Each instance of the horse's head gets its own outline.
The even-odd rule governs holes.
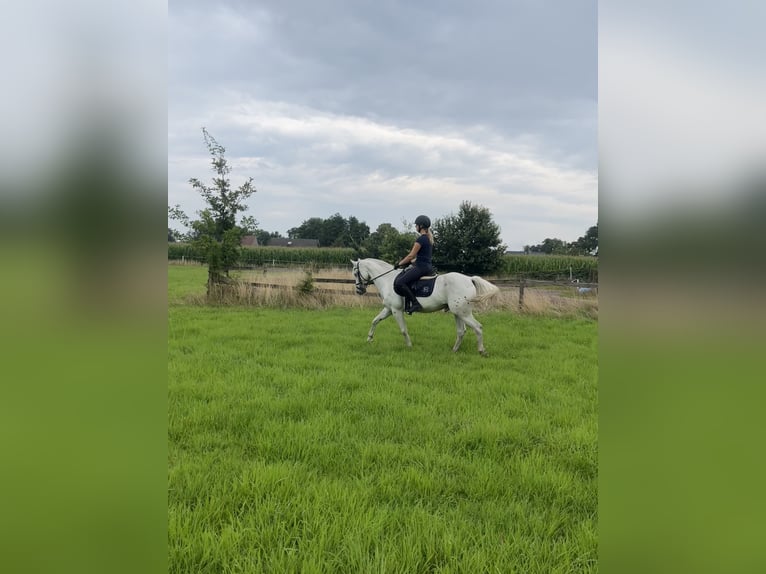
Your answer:
[[[362,272],[360,269],[360,261],[352,261],[353,267],[353,275],[355,283],[356,292],[358,295],[362,295],[366,293],[367,282],[369,279],[369,277],[363,279]]]

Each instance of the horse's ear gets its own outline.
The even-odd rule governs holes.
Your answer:
[[[350,259],[351,263],[355,265],[355,264],[358,262],[352,259]]]

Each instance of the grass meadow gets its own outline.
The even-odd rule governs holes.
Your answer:
[[[178,573],[250,572],[285,573],[561,573],[597,572],[597,323],[592,318],[488,311],[477,315],[485,330],[486,359],[477,353],[475,335],[469,330],[458,353],[450,352],[456,334],[452,315],[444,313],[406,317],[414,348],[407,349],[391,317],[379,325],[372,345],[365,338],[376,309],[365,304],[311,307],[203,305],[205,270],[194,266],[169,266],[168,513],[169,572]]]

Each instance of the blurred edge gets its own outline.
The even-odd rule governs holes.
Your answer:
[[[766,509],[761,487],[766,481],[766,466],[762,454],[763,423],[757,412],[763,403],[764,297],[764,218],[766,214],[766,117],[763,104],[764,80],[759,54],[766,53],[764,37],[755,23],[765,21],[762,3],[717,4],[604,2],[599,4],[600,288],[599,569],[607,573],[750,572],[766,570],[761,532]]]
[[[0,552],[6,572],[160,572],[166,570],[166,392],[165,233],[161,221],[166,190],[166,2],[102,3],[77,0],[64,4],[41,2],[7,7],[1,60],[7,78],[17,78],[1,94],[4,135],[0,157],[0,262],[3,268],[0,296],[3,376],[0,424],[3,458],[0,530]]]
[[[4,461],[0,552],[10,572],[140,572],[166,570],[165,441],[165,231],[159,223],[166,186],[166,3],[78,2],[8,7],[4,16],[10,23],[1,60],[8,77],[25,78],[2,93],[4,134],[0,164],[0,208],[4,379],[0,416]],[[601,306],[600,361],[600,569],[606,572],[749,572],[766,570],[760,535],[765,510],[760,488],[766,479],[756,410],[763,402],[764,301],[762,296],[764,195],[763,75],[755,65],[765,46],[755,24],[765,20],[760,3],[701,8],[699,4],[644,4],[607,3],[599,5]],[[702,43],[688,28],[710,31]]]

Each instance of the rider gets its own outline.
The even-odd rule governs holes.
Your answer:
[[[403,268],[415,260],[415,265],[395,278],[394,285],[396,291],[404,294],[406,300],[405,311],[410,314],[423,309],[411,289],[411,284],[422,277],[433,273],[432,260],[433,235],[430,230],[431,223],[429,217],[420,214],[415,220],[416,229],[419,235],[410,252],[396,264],[394,268]]]

